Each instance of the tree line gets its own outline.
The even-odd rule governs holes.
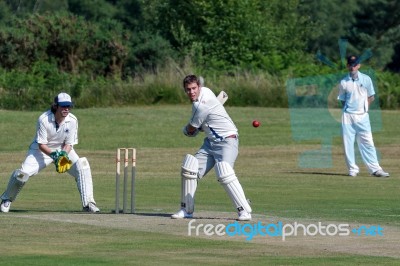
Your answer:
[[[396,77],[400,69],[400,2],[388,0],[348,0],[344,1],[292,0],[155,0],[151,1],[141,0],[1,0],[0,6],[0,84],[3,88],[1,107],[10,108],[16,104],[12,99],[16,97],[39,100],[39,96],[50,94],[62,87],[79,97],[83,97],[83,88],[94,82],[108,83],[116,80],[120,82],[142,79],[149,73],[157,73],[171,65],[181,69],[187,65],[206,76],[234,76],[240,73],[265,73],[279,78],[298,77],[323,74],[333,70],[316,58],[316,54],[322,54],[343,68],[343,55],[338,40],[346,39],[346,54],[350,53],[360,55],[367,49],[373,52],[366,64],[382,73],[382,77],[393,81],[400,95],[399,81]],[[398,107],[398,100],[390,107]]]

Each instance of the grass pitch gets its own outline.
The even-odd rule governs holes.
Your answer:
[[[261,223],[312,224],[349,224],[351,228],[379,226],[383,228],[383,236],[292,236],[283,241],[280,237],[257,236],[249,242],[244,236],[188,235],[188,220],[171,220],[169,215],[178,210],[180,195],[180,164],[185,154],[195,152],[202,142],[203,137],[187,138],[180,132],[190,115],[190,105],[121,108],[77,109],[72,111],[79,119],[79,144],[75,148],[81,157],[86,156],[91,164],[94,184],[95,197],[102,214],[83,214],[75,182],[68,174],[56,174],[54,167],[49,167],[29,180],[7,214],[0,213],[0,230],[3,240],[1,259],[4,264],[27,265],[241,265],[398,265],[400,245],[400,187],[399,172],[400,142],[396,128],[400,121],[399,111],[382,111],[382,130],[374,132],[374,140],[381,157],[381,166],[392,175],[389,179],[370,177],[361,161],[359,165],[362,173],[356,178],[347,176],[339,135],[332,139],[332,166],[327,168],[303,168],[299,166],[299,155],[304,151],[320,149],[321,140],[296,141],[293,137],[289,112],[285,109],[227,107],[239,129],[240,149],[235,169],[247,197],[251,199],[254,216],[252,224]],[[35,131],[35,123],[41,112],[0,111],[2,137],[0,141],[0,189],[4,190],[11,172],[21,164]],[[217,182],[213,171],[199,183],[196,199],[195,224],[229,224],[235,222],[236,214],[223,188]],[[112,214],[115,204],[115,150],[119,147],[137,147],[136,214]],[[252,128],[251,123],[254,118],[261,122],[260,128]]]

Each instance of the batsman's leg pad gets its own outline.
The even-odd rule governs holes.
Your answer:
[[[94,203],[95,205],[95,202],[93,194],[93,185],[90,165],[86,157],[83,157],[78,159],[68,172],[73,176],[75,177],[75,181],[77,182],[77,187],[80,194],[83,207],[84,207],[88,206],[90,202]]]
[[[24,185],[28,180],[29,179],[29,175],[28,174],[23,172],[19,169],[18,169],[14,171],[10,177],[8,185],[5,191],[1,196],[2,201],[3,200],[7,200],[14,201]]]
[[[235,207],[240,211],[243,209],[251,214],[252,210],[246,198],[242,187],[233,169],[229,163],[221,161],[223,162],[216,162],[215,169],[218,180],[224,188],[228,194],[232,201]]]
[[[198,170],[199,164],[197,158],[189,154],[187,154],[184,159],[182,163],[181,170],[181,175],[182,179],[181,184],[181,207],[185,209],[187,213],[193,213],[194,209],[194,198],[197,187],[198,175]]]

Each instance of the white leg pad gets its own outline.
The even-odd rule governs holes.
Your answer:
[[[86,207],[91,202],[95,204],[95,202],[93,194],[93,185],[91,171],[89,163],[86,157],[83,157],[78,159],[78,160],[71,168],[68,172],[73,176],[74,176],[77,183],[78,190],[81,196],[81,199],[83,207]]]
[[[17,197],[17,196],[24,185],[29,178],[28,174],[23,172],[19,169],[18,169],[14,171],[10,177],[8,185],[5,192],[1,195],[1,199],[3,200],[7,200],[14,201]]]
[[[228,162],[219,162],[215,164],[215,169],[218,180],[224,188],[228,194],[232,201],[235,207],[239,211],[244,210],[251,214],[252,210],[246,198],[242,187],[233,169]]]
[[[185,209],[187,213],[193,213],[194,209],[194,198],[197,187],[198,175],[198,160],[193,155],[187,154],[184,159],[182,163],[181,170],[181,175],[182,179],[181,184],[181,207]]]

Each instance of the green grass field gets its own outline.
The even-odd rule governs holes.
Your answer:
[[[240,152],[235,168],[247,196],[251,201],[254,214],[252,223],[276,223],[280,221],[291,224],[296,222],[306,224],[336,224],[345,223],[355,227],[362,225],[383,227],[384,236],[292,236],[283,241],[278,237],[258,236],[248,242],[244,236],[188,235],[188,220],[172,220],[169,215],[178,210],[180,198],[180,164],[185,154],[195,152],[202,142],[203,136],[188,139],[181,132],[191,113],[190,105],[178,106],[167,106],[78,109],[72,111],[79,119],[79,144],[75,148],[80,156],[88,158],[92,169],[95,197],[102,214],[83,214],[75,181],[67,174],[56,174],[54,167],[49,167],[29,180],[8,213],[0,213],[2,244],[0,254],[2,264],[23,265],[278,265],[398,265],[400,261],[400,182],[399,176],[400,142],[397,128],[400,123],[400,111],[382,111],[382,129],[374,133],[374,140],[381,157],[381,166],[392,175],[385,179],[371,177],[360,160],[360,175],[356,178],[347,176],[339,135],[332,138],[332,166],[324,168],[303,168],[299,166],[299,155],[304,151],[320,149],[321,139],[295,140],[288,109],[227,107],[239,130],[240,138]],[[0,193],[5,189],[11,172],[19,167],[34,136],[36,120],[42,112],[21,112],[0,110]],[[214,171],[199,182],[196,200],[195,224],[233,224],[236,214],[226,193],[216,180]],[[112,214],[115,204],[115,150],[119,147],[133,147],[137,148],[136,214]],[[262,122],[258,129],[250,126],[254,118]]]

